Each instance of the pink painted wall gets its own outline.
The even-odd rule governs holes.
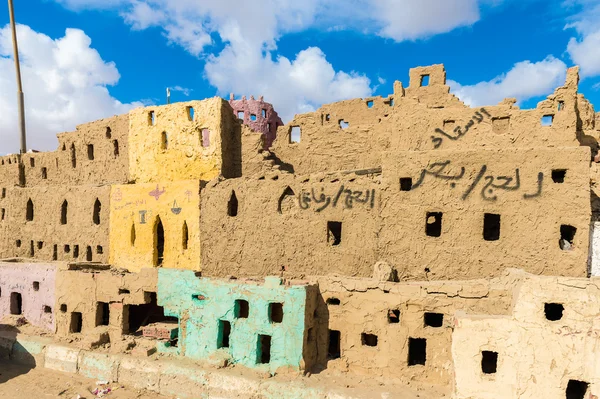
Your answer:
[[[11,293],[16,292],[20,293],[22,298],[22,315],[27,319],[30,324],[55,332],[55,320],[54,316],[55,308],[55,291],[56,265],[45,263],[12,262],[0,261],[0,319],[11,313]],[[34,286],[34,282],[39,282],[39,288],[36,290]],[[46,312],[44,308],[46,306],[50,307],[51,313]]]
[[[243,123],[249,126],[254,130],[264,134],[264,148],[268,149],[276,137],[277,131],[277,127],[283,126],[283,122],[271,104],[263,101],[262,95],[259,100],[255,100],[253,96],[248,101],[245,96],[240,100],[235,100],[231,93],[229,102],[233,109],[235,115],[238,116],[242,112],[244,113],[243,118]]]

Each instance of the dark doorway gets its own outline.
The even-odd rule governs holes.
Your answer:
[[[154,234],[155,254],[154,258],[155,266],[162,266],[164,259],[164,255],[165,237],[163,225],[160,217],[157,217],[154,228]]]
[[[22,313],[22,297],[20,293],[14,292],[12,292],[10,298],[10,311],[12,315],[21,315]]]

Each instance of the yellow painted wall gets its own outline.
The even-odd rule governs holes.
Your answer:
[[[223,122],[223,112],[231,112],[229,105],[222,98],[216,97],[210,99],[135,109],[130,112],[129,142],[130,179],[139,183],[198,179],[209,180],[219,175],[221,167],[221,130],[232,128]],[[207,148],[202,146],[202,137],[204,128],[210,130],[210,144]],[[163,139],[163,133],[167,135],[166,146]],[[192,119],[189,111],[190,107],[194,110]]]
[[[159,216],[164,229],[164,258],[160,267],[200,270],[200,240],[199,231],[200,181],[190,180],[164,183],[150,183],[130,185],[115,185],[111,187],[110,220],[110,262],[113,266],[135,272],[148,267],[157,267],[157,257],[155,239],[155,226]],[[183,229],[184,221],[187,225],[188,236],[187,249],[183,248]],[[135,240],[132,239],[132,229],[135,229]]]

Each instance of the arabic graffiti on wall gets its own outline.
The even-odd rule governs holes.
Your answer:
[[[488,169],[487,165],[482,165],[475,177],[461,197],[464,201],[473,193],[478,186],[481,186],[480,196],[487,201],[497,201],[496,190],[513,191],[521,190],[521,184],[520,171],[517,167],[513,176],[495,176],[492,174],[487,174]],[[459,173],[450,174],[444,171],[450,166],[451,162],[448,160],[443,162],[435,162],[428,165],[427,168],[423,169],[418,180],[412,187],[413,190],[421,186],[427,175],[450,182],[450,187],[454,189],[457,181],[461,180],[465,176],[466,168],[460,167]],[[530,199],[540,196],[542,193],[544,174],[539,172],[537,178],[537,187],[535,191],[523,193],[523,199]]]
[[[484,108],[480,108],[467,123],[464,127],[458,126],[454,128],[453,132],[449,133],[444,132],[441,128],[435,128],[435,132],[443,137],[437,137],[432,135],[431,139],[435,149],[439,148],[443,141],[444,137],[452,141],[456,141],[467,133],[471,127],[475,125],[475,121],[478,124],[482,122],[485,117],[491,118],[491,116]]]
[[[371,209],[374,208],[375,200],[375,189],[367,190],[364,191],[347,189],[344,185],[341,185],[336,194],[332,196],[324,193],[324,188],[321,188],[321,193],[316,196],[314,188],[309,192],[302,191],[298,196],[299,205],[301,209],[306,210],[311,207],[311,203],[315,204],[314,211],[320,212],[330,206],[333,208],[337,207],[341,199],[341,206],[347,209],[352,209],[355,204],[364,204]]]

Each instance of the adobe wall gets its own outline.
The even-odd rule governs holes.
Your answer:
[[[590,220],[589,199],[589,148],[575,148],[460,151],[390,152],[384,155],[383,168],[304,176],[271,173],[256,179],[233,179],[211,182],[203,189],[201,211],[202,270],[206,276],[247,276],[277,274],[284,269],[288,276],[339,274],[349,276],[370,276],[374,263],[383,259],[393,266],[402,280],[438,279],[464,279],[497,276],[506,268],[520,267],[533,273],[573,276],[586,276]],[[486,215],[499,215],[499,237],[485,236]],[[334,245],[329,227],[332,223],[341,225],[340,242]],[[442,220],[438,232],[428,233],[428,225],[437,216]],[[236,215],[229,215],[228,208],[233,193],[238,204]],[[560,236],[571,228],[575,228],[574,237]],[[401,179],[410,180],[409,187],[401,187]],[[247,234],[257,230],[261,234]]]
[[[513,312],[501,317],[489,317],[482,315],[457,315],[453,336],[452,352],[456,376],[456,398],[503,398],[578,397],[593,398],[600,393],[600,373],[598,349],[600,342],[600,330],[597,323],[597,317],[600,312],[600,293],[597,279],[575,279],[552,277],[539,277],[526,275],[517,287]],[[492,373],[483,373],[482,368],[482,351],[497,353],[497,369]],[[580,396],[566,394],[571,380],[571,390],[578,386],[584,388]]]
[[[133,334],[129,329],[129,314],[130,306],[149,304],[153,293],[156,301],[157,274],[156,269],[145,269],[138,273],[127,273],[111,271],[101,267],[89,268],[84,265],[64,265],[57,271],[56,284],[56,333],[58,337],[67,337],[78,342],[88,348],[110,342],[114,351],[122,351],[126,349],[120,342],[124,335]],[[73,322],[74,314],[78,314],[81,320],[80,331],[74,331],[75,326]],[[108,304],[108,315],[104,313],[103,304]]]
[[[218,351],[231,363],[239,363],[249,367],[273,372],[282,367],[297,369],[310,369],[313,364],[310,357],[304,358],[304,352],[315,353],[315,341],[312,329],[314,308],[316,301],[316,287],[300,282],[287,282],[283,284],[280,278],[274,277],[252,280],[223,280],[197,277],[194,272],[158,269],[158,291],[159,305],[164,306],[166,313],[180,319],[177,354],[194,359],[206,359],[219,355]],[[268,358],[263,357],[268,352]]]
[[[130,111],[129,142],[130,149],[129,158],[132,180],[138,183],[185,180],[209,180],[221,174],[227,177],[241,176],[240,172],[233,170],[235,164],[241,162],[240,156],[241,146],[239,142],[239,122],[236,121],[229,105],[225,100],[217,97],[207,100],[141,108]]]
[[[150,267],[180,268],[200,271],[200,181],[177,181],[164,183],[152,183],[129,185],[113,185],[111,189],[110,216],[110,264],[116,267],[137,272],[144,268]],[[159,263],[157,232],[159,219],[163,230],[163,252]]]
[[[30,263],[15,259],[11,261],[0,261],[0,319],[10,314],[22,316],[32,325],[54,332],[55,328],[55,299],[56,265],[47,263]],[[20,299],[13,295],[19,293]],[[18,304],[20,300],[20,310]]]
[[[442,65],[410,69],[410,86],[404,90],[400,82],[396,82],[393,96],[351,100],[325,105],[315,112],[298,115],[288,124],[280,128],[272,149],[279,157],[292,165],[297,174],[308,174],[326,170],[330,171],[376,167],[381,165],[381,154],[385,151],[406,151],[486,149],[491,148],[570,147],[584,145],[590,147],[596,153],[599,134],[591,133],[594,119],[593,107],[588,113],[589,102],[577,94],[578,80],[578,67],[569,69],[565,85],[556,89],[554,93],[531,110],[520,110],[513,99],[506,99],[497,105],[474,108],[467,107],[449,92]],[[299,142],[292,142],[292,130],[299,126],[301,133]],[[420,87],[421,78],[426,75],[430,76],[429,85]],[[339,121],[348,122],[347,127]]]
[[[2,200],[2,206],[6,211],[6,216],[3,222],[6,226],[0,243],[0,256],[30,258],[48,261],[82,261],[107,262],[109,251],[109,202],[110,186],[43,186],[32,188],[7,188],[7,197]],[[31,214],[28,214],[28,202],[31,201]],[[63,209],[67,210],[63,221]]]
[[[77,126],[76,131],[57,135],[59,143],[58,151],[48,152],[34,152],[23,155],[24,174],[25,184],[29,187],[34,187],[52,185],[74,185],[126,183],[129,177],[128,156],[128,134],[129,116],[125,114],[84,124]]]
[[[271,146],[276,137],[278,127],[284,125],[271,103],[264,102],[262,95],[257,101],[252,95],[248,101],[244,95],[241,100],[235,100],[233,92],[230,96],[229,103],[231,105],[234,115],[256,132],[261,132],[263,135],[264,148],[267,149]]]

